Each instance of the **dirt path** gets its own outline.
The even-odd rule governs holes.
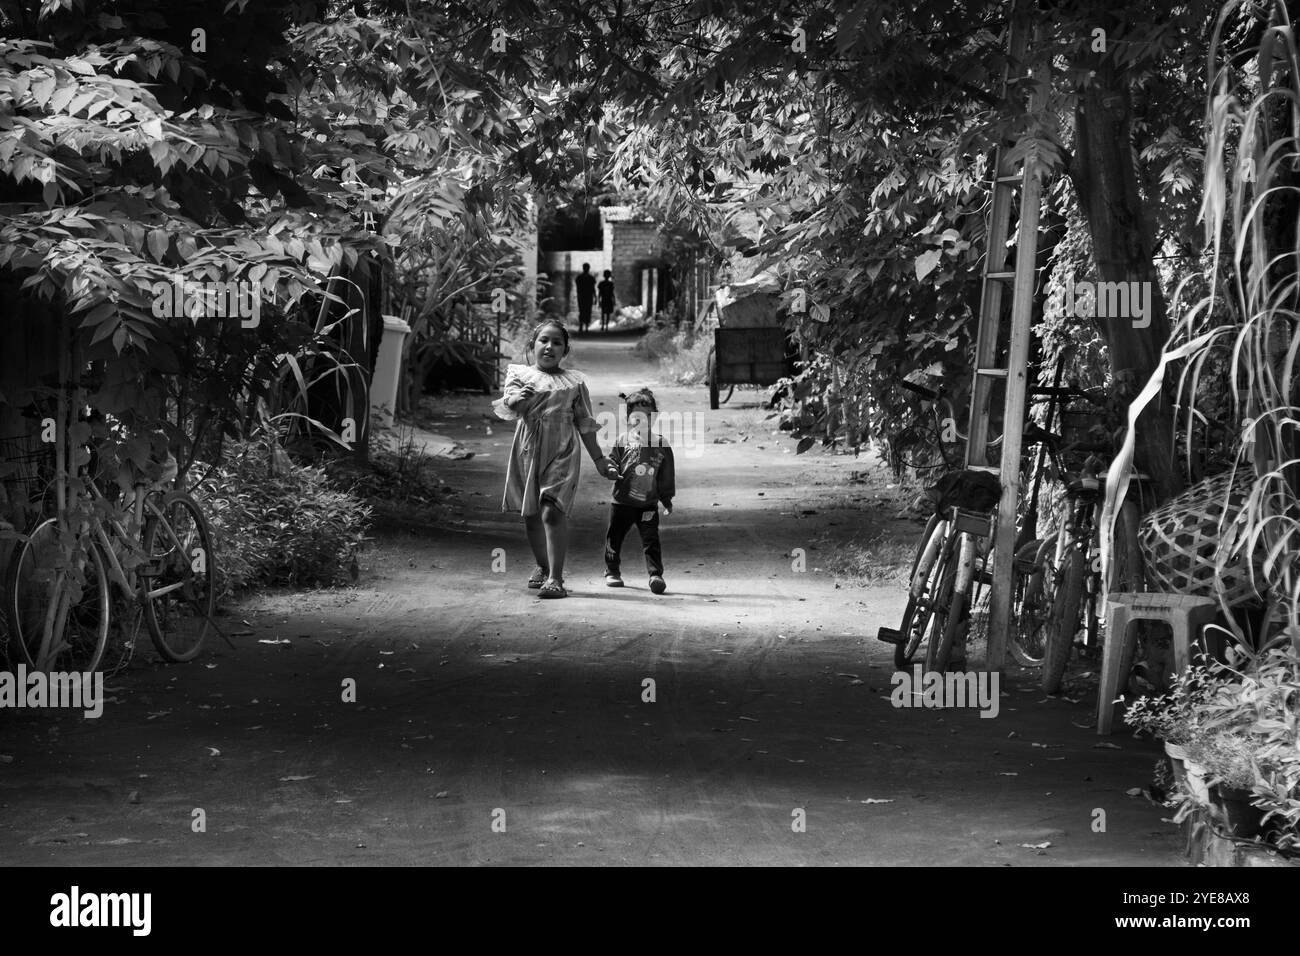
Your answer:
[[[901,615],[901,589],[841,587],[819,567],[829,541],[919,525],[878,504],[876,486],[849,481],[866,462],[795,453],[788,436],[774,437],[754,392],[710,413],[704,389],[656,388],[663,408],[700,416],[699,456],[680,458],[677,512],[662,521],[668,593],[656,598],[645,588],[634,534],[624,548],[625,590],[602,585],[601,540],[608,485],[585,467],[567,576],[572,598],[544,603],[522,585],[531,569],[520,520],[497,511],[510,428],[487,417],[486,398],[451,399],[440,429],[478,454],[440,467],[462,505],[454,529],[390,529],[375,542],[356,590],[260,596],[237,609],[227,627],[254,631],[184,667],[163,667],[143,647],[130,672],[114,678],[103,718],[0,710],[0,792],[0,863],[106,864],[479,863],[1181,865],[1179,838],[1161,809],[1125,791],[1148,783],[1156,749],[1120,735],[1104,750],[1089,725],[1095,698],[1045,700],[1027,681],[1004,681],[1000,715],[891,707],[888,648],[870,638]],[[573,364],[589,374],[599,411],[614,410],[617,392],[653,379],[650,368],[631,357],[630,339],[577,343]],[[341,701],[344,679],[356,680],[356,703]],[[805,573],[791,568],[797,547],[808,555]],[[503,549],[507,571],[493,574],[494,549]],[[645,679],[655,681],[655,702],[642,702]],[[194,832],[195,809],[202,809],[207,832]],[[796,810],[803,810],[806,831],[793,832]],[[715,436],[750,439],[714,445]]]

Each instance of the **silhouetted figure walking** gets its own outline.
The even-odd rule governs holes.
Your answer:
[[[613,312],[615,308],[615,289],[610,269],[603,272],[604,279],[597,285],[599,305],[601,313],[601,328],[602,332],[606,331]]]
[[[590,263],[583,263],[583,272],[575,277],[579,316],[579,332],[585,333],[590,325],[595,297],[596,284],[596,278],[590,271]]]

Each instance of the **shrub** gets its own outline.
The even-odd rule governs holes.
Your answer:
[[[223,597],[257,584],[336,585],[357,579],[357,556],[371,518],[371,508],[352,494],[332,488],[324,469],[294,464],[274,443],[263,437],[233,445],[225,459],[206,476],[203,506],[211,524],[217,556],[218,592]]]
[[[363,501],[370,510],[372,517],[405,523],[416,521],[435,521],[443,516],[442,501],[452,489],[443,486],[433,469],[434,459],[424,451],[423,443],[418,443],[413,429],[399,427],[391,437],[384,435],[385,441],[373,440],[368,461],[362,462],[350,457],[327,460],[324,465],[330,485]]]
[[[698,385],[705,382],[707,375],[707,361],[712,342],[711,336],[694,336],[690,329],[678,331],[671,325],[660,325],[651,329],[637,343],[633,350],[634,354],[650,360],[658,360],[660,379],[665,382],[678,385]]]

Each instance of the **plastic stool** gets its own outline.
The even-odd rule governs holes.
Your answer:
[[[1142,620],[1166,622],[1171,628],[1175,667],[1179,675],[1191,665],[1193,641],[1208,652],[1209,648],[1202,642],[1203,628],[1215,620],[1220,605],[1210,597],[1183,594],[1148,592],[1116,592],[1107,595],[1107,630],[1104,645],[1098,704],[1097,731],[1100,736],[1112,734],[1115,702],[1120,690],[1125,663],[1133,660],[1136,639],[1131,635],[1131,624]]]

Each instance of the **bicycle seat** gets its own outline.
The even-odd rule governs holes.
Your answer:
[[[166,491],[171,488],[179,472],[178,462],[174,455],[169,452],[167,458],[161,462],[153,461],[151,470],[158,470],[158,477],[154,478],[149,475],[146,470],[135,467],[131,468],[134,480],[133,487],[145,487],[151,491]]]

